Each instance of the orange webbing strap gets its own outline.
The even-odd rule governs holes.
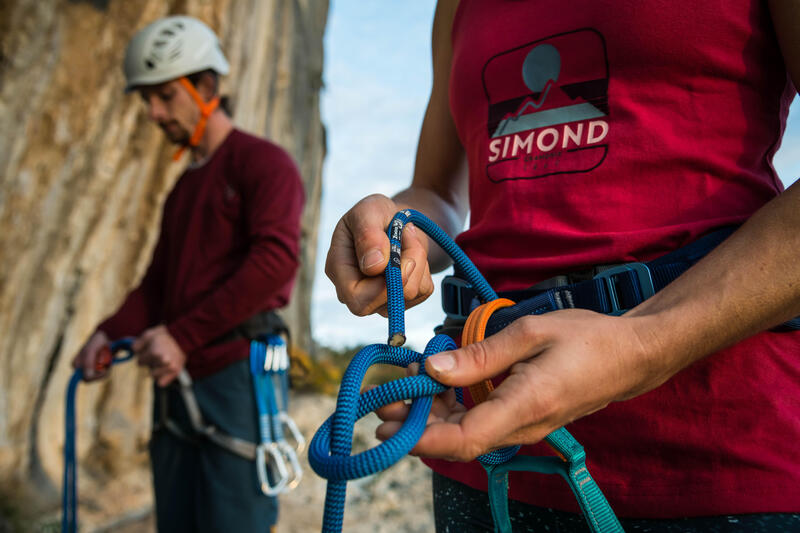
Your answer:
[[[462,347],[485,339],[485,330],[489,319],[496,310],[514,305],[516,303],[506,298],[499,298],[490,302],[481,305],[471,312],[466,321],[462,333]],[[487,380],[469,387],[469,391],[475,405],[486,400],[489,394],[494,388],[491,380]],[[565,456],[554,447],[549,445],[561,459],[566,462]]]
[[[471,312],[467,319],[462,332],[462,346],[478,342],[484,339],[486,327],[489,319],[496,310],[516,304],[511,300],[503,298],[499,298],[490,302],[481,305]],[[469,386],[469,391],[475,404],[485,401],[489,394],[493,389],[493,383],[489,380]]]
[[[200,109],[201,115],[190,139],[188,146],[194,147],[198,145],[204,134],[208,118],[211,114],[218,106],[220,102],[219,97],[214,97],[211,101],[205,102],[199,93],[189,80],[185,77],[182,77],[177,80],[190,94]],[[183,146],[173,155],[173,160],[176,161],[181,157],[187,146]]]

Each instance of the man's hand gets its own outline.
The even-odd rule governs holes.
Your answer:
[[[372,195],[362,200],[342,217],[335,228],[327,257],[325,271],[335,286],[339,300],[346,305],[351,312],[359,316],[364,316],[377,312],[386,316],[386,288],[382,275],[389,259],[390,243],[385,231],[392,218],[401,208],[393,200],[381,195]],[[401,267],[406,306],[410,307],[423,301],[432,293],[434,288],[427,257],[428,241],[424,234],[408,223],[403,232]]]
[[[133,349],[138,357],[138,365],[147,366],[151,369],[151,375],[159,387],[164,387],[173,381],[184,367],[186,360],[186,355],[164,325],[159,325],[142,333],[133,345]]]
[[[489,396],[485,402],[467,410],[456,402],[452,389],[436,398],[425,432],[411,453],[415,455],[469,461],[488,451],[511,445],[536,443],[550,433],[574,420],[601,409],[613,401],[623,400],[641,394],[658,386],[678,369],[667,368],[641,343],[637,320],[623,317],[611,317],[584,310],[564,310],[543,315],[520,318],[502,331],[482,341],[451,352],[444,352],[429,357],[425,364],[427,373],[445,385],[466,387],[509,371],[509,375]],[[385,439],[394,434],[405,419],[409,408],[399,401],[377,411],[384,422],[377,430],[378,438]]]
[[[72,361],[73,368],[82,369],[84,380],[88,382],[100,379],[107,375],[111,360],[109,360],[107,365],[102,365],[100,359],[105,348],[110,355],[110,340],[104,331],[97,331],[92,335]]]

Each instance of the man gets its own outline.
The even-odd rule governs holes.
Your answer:
[[[383,311],[386,299],[382,273],[389,257],[389,242],[384,231],[393,214],[402,207],[417,208],[455,236],[471,211],[470,227],[457,240],[498,291],[517,291],[562,274],[585,276],[606,265],[653,260],[725,227],[744,224],[710,254],[662,291],[619,318],[576,308],[523,317],[485,341],[426,359],[426,372],[449,386],[466,386],[510,372],[484,403],[466,412],[450,394],[435,401],[428,427],[412,453],[434,459],[434,504],[438,531],[492,530],[486,495],[486,476],[471,459],[487,451],[514,444],[534,444],[564,424],[586,448],[593,475],[628,529],[659,531],[790,531],[798,521],[800,468],[793,451],[800,432],[798,333],[764,332],[800,313],[800,236],[800,184],[783,191],[771,164],[800,75],[799,11],[796,2],[670,3],[644,2],[612,8],[604,2],[439,1],[434,21],[433,48],[434,82],[420,137],[413,183],[394,197],[371,196],[358,203],[338,223],[325,266],[341,300],[357,315]],[[558,477],[514,472],[509,483],[514,530],[586,530],[569,490]],[[402,268],[407,305],[424,300],[433,291],[428,269],[442,270],[448,259],[419,232],[404,232]],[[379,437],[393,435],[409,410],[403,404],[382,408]],[[543,455],[541,445],[522,453]]]
[[[166,200],[160,234],[151,263],[140,285],[129,294],[119,310],[100,325],[73,361],[90,381],[105,376],[94,369],[100,351],[112,339],[136,335],[134,347],[140,365],[149,367],[158,391],[172,383],[184,368],[191,375],[202,416],[224,434],[253,443],[258,442],[257,416],[249,364],[249,337],[274,331],[279,321],[273,310],[287,305],[296,273],[304,192],[298,170],[288,154],[273,143],[237,130],[219,104],[219,76],[228,74],[228,66],[215,34],[202,22],[182,15],[159,19],[135,34],[126,51],[124,66],[128,91],[138,91],[147,106],[148,116],[180,150],[188,149],[191,161]],[[260,492],[254,463],[193,434],[188,415],[178,392],[171,388],[166,402],[170,419],[180,428],[179,432],[155,431],[150,445],[159,531],[262,531],[277,520],[277,500]],[[155,412],[154,426],[164,425],[163,413]]]

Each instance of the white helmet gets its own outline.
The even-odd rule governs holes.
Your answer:
[[[138,86],[162,83],[205,70],[210,69],[221,75],[227,74],[230,66],[220,48],[218,38],[211,29],[202,22],[194,18],[186,16],[169,16],[156,21],[137,32],[131,40],[126,50],[124,62],[124,69],[126,80],[125,92],[133,90]]]

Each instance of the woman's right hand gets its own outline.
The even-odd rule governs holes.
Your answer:
[[[86,381],[92,381],[104,378],[108,373],[111,361],[110,356],[110,338],[102,331],[96,331],[89,339],[74,358],[72,362],[73,368],[82,369],[83,373],[83,379]],[[99,361],[100,358],[105,356],[104,351],[108,356],[107,364],[103,361]]]
[[[365,316],[377,312],[386,317],[386,288],[383,274],[389,259],[390,245],[386,230],[393,216],[404,207],[385,196],[375,194],[362,199],[340,219],[333,233],[324,271],[336,287],[337,297],[354,315]],[[402,239],[401,267],[406,307],[411,307],[425,300],[433,291],[434,287],[428,262],[428,238],[409,223],[404,229]]]

